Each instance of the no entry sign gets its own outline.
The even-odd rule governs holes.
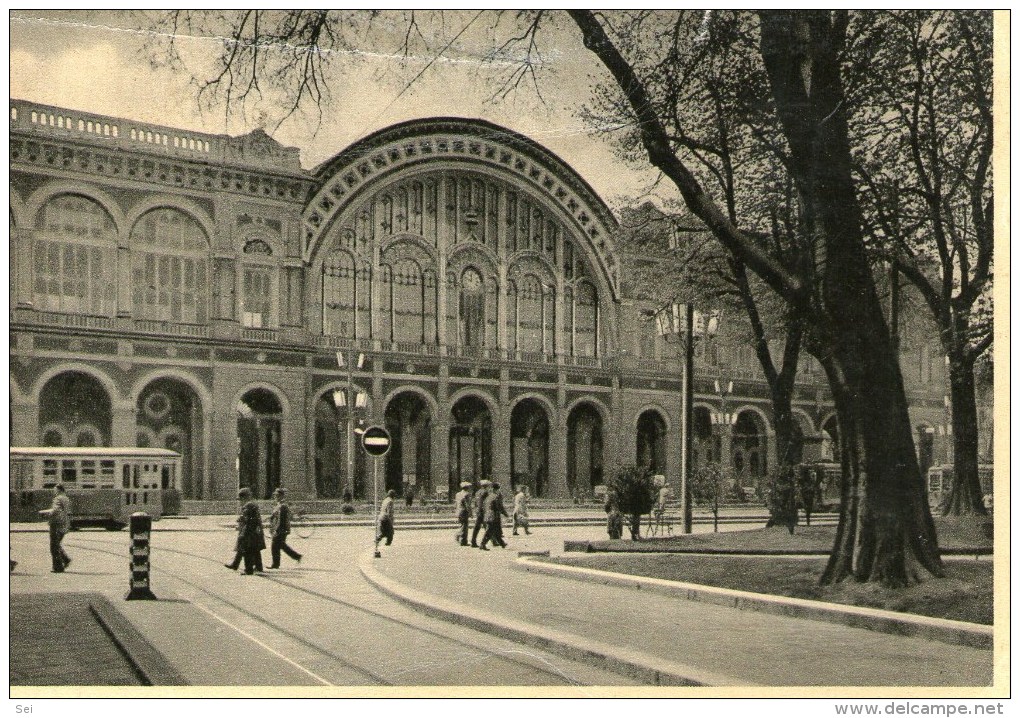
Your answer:
[[[362,436],[362,441],[363,447],[368,454],[375,457],[380,457],[386,454],[390,448],[391,440],[390,434],[384,427],[378,426],[371,426],[366,429]]]

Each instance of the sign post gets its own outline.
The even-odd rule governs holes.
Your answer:
[[[374,459],[373,464],[374,510],[376,518],[375,530],[377,534],[373,534],[374,557],[378,559],[381,555],[375,542],[378,531],[378,525],[380,521],[378,503],[378,475],[379,461],[389,450],[391,443],[391,437],[388,431],[384,427],[376,425],[367,428],[362,435],[362,445],[366,453]]]

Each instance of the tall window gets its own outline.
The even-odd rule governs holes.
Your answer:
[[[543,287],[535,275],[524,275],[521,281],[518,298],[518,350],[528,352],[543,352],[543,327],[544,323],[543,306]]]
[[[111,217],[97,202],[79,195],[61,195],[47,202],[40,214],[33,248],[34,260],[34,304],[39,310],[106,316],[114,315],[116,304],[116,230]]]
[[[485,288],[482,277],[478,271],[472,268],[466,268],[461,277],[459,312],[460,340],[461,346],[479,347],[484,345],[485,314]]]
[[[352,338],[357,337],[356,316],[358,293],[370,291],[368,285],[361,286],[356,272],[354,256],[346,252],[338,250],[327,257],[323,265],[323,334]]]
[[[274,326],[273,309],[276,292],[275,282],[276,268],[272,263],[272,250],[266,242],[256,239],[247,242],[243,248],[242,294],[243,300],[242,325],[249,328],[268,328]]]
[[[397,262],[393,267],[389,287],[392,294],[392,319],[391,323],[394,342],[424,343],[424,286],[422,272],[415,260],[407,259]]]
[[[588,281],[578,283],[576,289],[574,314],[575,334],[575,342],[574,347],[576,356],[598,356],[598,298],[594,287]]]
[[[132,251],[132,279],[134,316],[138,318],[200,324],[207,321],[207,296],[208,286],[207,259],[209,247],[207,236],[197,221],[180,210],[169,208],[158,208],[145,213],[132,228],[130,239]]]

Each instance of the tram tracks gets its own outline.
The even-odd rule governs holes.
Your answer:
[[[439,641],[466,649],[466,655],[480,654],[498,659],[553,678],[556,684],[576,686],[581,685],[556,667],[535,665],[535,654],[515,649],[531,657],[533,661],[527,661],[515,656],[509,651],[494,650],[387,614],[293,582],[278,576],[263,574],[261,578],[319,601],[323,601],[398,626],[403,629],[422,634]],[[153,569],[221,603],[241,615],[279,634],[313,652],[369,680],[359,685],[391,686],[395,684],[384,676],[346,658],[329,649],[296,633],[278,622],[252,611],[220,593],[183,576],[180,572],[165,568],[154,560]],[[109,545],[107,540],[90,540],[79,534],[70,545],[81,549],[121,557],[125,556],[122,552],[98,547],[97,543]],[[221,567],[220,562],[205,555],[179,549],[160,547],[159,552],[189,557]],[[322,682],[327,682],[316,674],[285,656],[279,655]]]

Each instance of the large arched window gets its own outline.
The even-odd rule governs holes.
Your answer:
[[[424,285],[422,272],[417,262],[411,259],[405,259],[394,264],[391,273],[391,281],[388,287],[391,293],[392,317],[391,321],[393,342],[424,343]],[[406,192],[399,195],[406,198]]]
[[[192,217],[177,209],[165,207],[146,212],[131,229],[133,306],[135,318],[201,324],[207,321],[208,261],[209,242],[200,224]]]
[[[521,279],[518,297],[518,351],[539,353],[543,351],[543,328],[544,324],[543,307],[543,288],[541,283],[535,275],[528,274]]]
[[[485,314],[485,287],[481,274],[473,268],[469,267],[461,274],[459,311],[460,345],[470,347],[480,347],[484,345]]]
[[[359,286],[354,257],[349,253],[342,251],[336,251],[327,256],[323,264],[322,290],[323,300],[323,334],[354,338],[358,336],[356,316],[359,292],[369,292],[369,286]]]
[[[47,202],[40,212],[33,248],[34,262],[34,305],[39,310],[105,316],[113,316],[116,306],[116,229],[112,219],[103,207],[93,200],[77,195],[60,195]]]
[[[593,285],[585,281],[578,283],[576,287],[574,313],[574,356],[598,357],[598,329],[599,315],[598,296]]]

